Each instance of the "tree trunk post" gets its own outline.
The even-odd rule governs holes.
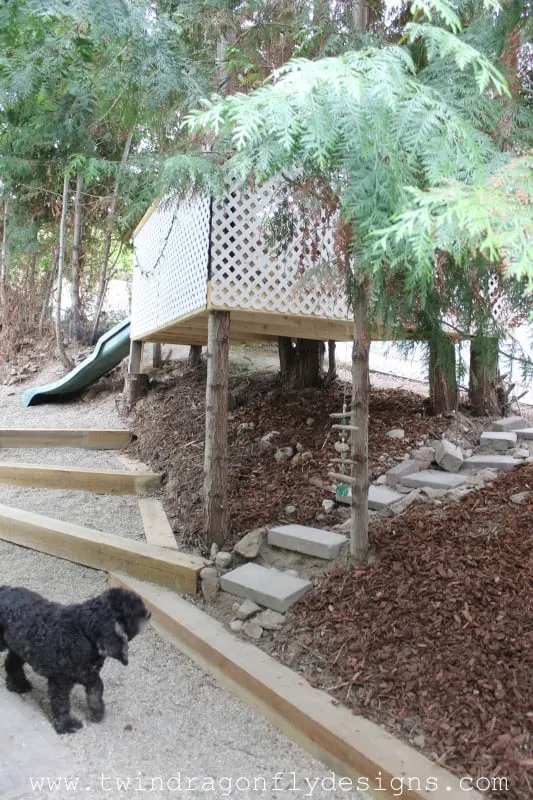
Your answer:
[[[455,346],[453,340],[444,334],[440,334],[435,338],[431,338],[429,344],[430,351],[429,368],[430,403],[433,413],[448,413],[457,409],[459,397],[456,368],[455,353]]]
[[[74,210],[73,235],[71,265],[71,303],[70,336],[71,341],[80,341],[80,265],[81,261],[80,254],[82,240],[83,222],[83,205],[82,196],[84,181],[83,174],[79,170],[76,179],[76,188]]]
[[[124,403],[125,409],[129,412],[137,400],[141,398],[148,391],[149,383],[149,378],[147,374],[141,372],[143,342],[139,341],[131,340],[130,345],[130,353],[128,365],[128,373],[125,380],[124,391]]]
[[[352,477],[351,494],[351,531],[350,554],[353,561],[358,564],[366,563],[368,556],[368,499],[369,483],[368,460],[368,420],[370,384],[369,375],[369,359],[370,343],[366,327],[367,311],[367,288],[365,284],[359,284],[355,289],[355,295],[353,305],[353,328],[354,340],[352,354],[352,406],[351,423],[358,429],[351,432],[351,473]]]
[[[473,408],[474,416],[480,416],[502,414],[503,410],[499,403],[496,388],[496,382],[498,375],[498,355],[499,341],[497,337],[488,337],[477,334],[471,341],[469,372],[469,398]]]
[[[202,352],[202,345],[190,345],[188,357],[188,365],[191,369],[195,369],[200,366],[201,362]]]
[[[336,362],[336,344],[335,340],[328,340],[328,371],[327,373],[328,379],[332,381],[336,379],[337,375]]]
[[[215,543],[221,547],[229,534],[229,515],[227,495],[228,469],[228,407],[230,314],[226,311],[209,311],[208,323],[206,408],[204,475],[204,503],[208,547]]]
[[[62,300],[62,286],[64,270],[66,243],[67,216],[69,183],[68,172],[65,171],[63,184],[62,203],[62,208],[59,233],[59,246],[57,276],[56,306],[55,319],[57,347],[59,357],[64,366],[69,370],[73,369],[73,364],[66,352],[63,337],[63,332],[61,316]]]

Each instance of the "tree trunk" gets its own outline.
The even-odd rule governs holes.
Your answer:
[[[336,344],[335,340],[328,340],[328,369],[327,376],[330,381],[335,380],[337,376],[336,361],[335,350],[336,352]]]
[[[228,467],[228,402],[230,313],[226,311],[210,311],[208,321],[206,408],[204,475],[204,495],[207,541],[209,549],[214,542],[221,548],[229,534],[229,517],[227,493]]]
[[[104,246],[101,264],[100,274],[95,313],[92,332],[92,342],[96,344],[96,336],[108,284],[108,266],[114,223],[115,223],[121,173],[126,162],[129,156],[134,132],[134,128],[132,128],[129,133],[124,147],[119,167],[117,173],[114,190],[106,223],[106,231],[104,241]]]
[[[201,363],[202,351],[202,345],[191,345],[189,350],[188,361],[188,365],[191,369],[195,369],[199,367]]]
[[[321,347],[323,343],[317,340],[297,339],[294,346],[291,337],[278,337],[278,350],[280,362],[280,373],[283,384],[293,389],[301,389],[321,385]]]
[[[46,318],[50,305],[50,298],[52,291],[55,278],[57,272],[59,256],[59,248],[56,247],[54,253],[54,257],[51,271],[47,280],[41,310],[38,328],[39,335],[42,335]]]
[[[26,322],[32,329],[35,324],[36,318],[36,270],[37,256],[34,252],[29,258],[29,262],[27,275],[26,308]]]
[[[62,285],[64,270],[66,244],[65,241],[66,237],[69,183],[68,173],[65,171],[63,187],[62,206],[59,234],[59,247],[57,277],[56,310],[55,319],[57,348],[59,357],[64,366],[68,369],[72,369],[73,365],[66,353],[64,345],[61,318]]]
[[[352,471],[351,534],[350,553],[353,561],[358,564],[366,563],[368,556],[368,500],[369,482],[368,459],[368,421],[370,388],[369,371],[369,361],[370,343],[366,324],[368,308],[368,287],[366,283],[361,283],[354,288],[353,315],[354,322],[353,326],[354,340],[352,355],[352,407],[351,424],[358,428],[351,432],[351,451]]]
[[[502,414],[502,408],[499,402],[496,387],[496,383],[498,376],[498,357],[499,341],[497,337],[488,337],[477,335],[471,340],[469,374],[469,398],[473,408],[474,415],[479,416]]]
[[[1,253],[0,262],[0,299],[3,305],[5,301],[5,294],[7,283],[8,264],[7,245],[8,213],[8,203],[7,199],[4,203],[3,228]]]
[[[82,238],[83,220],[83,207],[82,196],[84,180],[82,173],[78,170],[76,181],[76,187],[74,211],[74,223],[71,268],[71,314],[69,332],[71,341],[80,341],[80,295],[79,291],[80,277],[80,250]]]
[[[456,369],[455,346],[452,340],[443,333],[431,338],[429,343],[430,353],[429,369],[430,403],[433,413],[446,413],[456,410],[458,406],[458,387]]]

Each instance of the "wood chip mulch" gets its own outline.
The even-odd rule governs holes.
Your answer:
[[[294,608],[291,629],[277,643],[282,661],[292,649],[292,665],[302,669],[313,683],[326,689],[341,703],[374,720],[408,741],[413,741],[439,763],[459,775],[507,778],[509,789],[486,795],[506,800],[531,800],[533,791],[533,490],[523,505],[513,505],[511,495],[533,489],[533,464],[498,477],[493,484],[437,511],[426,505],[412,507],[405,515],[375,522],[372,532],[379,558],[365,569],[337,568]]]

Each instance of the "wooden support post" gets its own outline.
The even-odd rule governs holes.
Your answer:
[[[130,354],[128,368],[128,374],[125,381],[124,392],[124,401],[126,410],[130,410],[138,399],[142,397],[147,392],[149,384],[149,380],[148,375],[141,373],[142,351],[143,346],[141,341],[131,340],[130,347]]]
[[[222,546],[229,532],[229,517],[227,499],[228,459],[228,402],[230,313],[226,311],[210,311],[208,322],[205,452],[204,465],[204,494],[207,540],[209,547],[214,543]]]

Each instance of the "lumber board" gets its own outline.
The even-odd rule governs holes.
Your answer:
[[[155,498],[140,498],[138,503],[146,539],[149,543],[155,546],[178,549],[175,537],[161,501]]]
[[[131,431],[124,429],[60,429],[0,428],[0,448],[28,448],[49,447],[54,448],[67,447],[103,450],[119,450],[128,445],[132,439]]]
[[[358,781],[368,780],[368,788],[375,797],[386,798],[402,797],[408,800],[464,800],[465,794],[457,778],[372,722],[334,704],[332,698],[324,692],[313,688],[302,677],[254,646],[243,641],[226,630],[224,626],[187,601],[159,587],[138,581],[113,572],[109,577],[110,584],[125,586],[139,593],[151,611],[154,626],[197,664],[234,694],[254,708],[285,734],[325,764],[339,776],[351,779],[355,788],[367,789]],[[470,800],[481,800],[480,792],[468,791]],[[403,777],[405,783],[401,788],[398,783]]]
[[[5,541],[95,569],[103,571],[117,570],[140,580],[146,580],[158,585],[187,594],[196,595],[199,573],[206,563],[203,559],[168,548],[160,548],[146,542],[106,533],[8,506],[0,505],[0,538]]]
[[[99,494],[139,494],[159,488],[161,484],[162,476],[152,472],[141,472],[64,467],[35,464],[0,462],[0,483],[36,488],[61,489],[87,491]]]

